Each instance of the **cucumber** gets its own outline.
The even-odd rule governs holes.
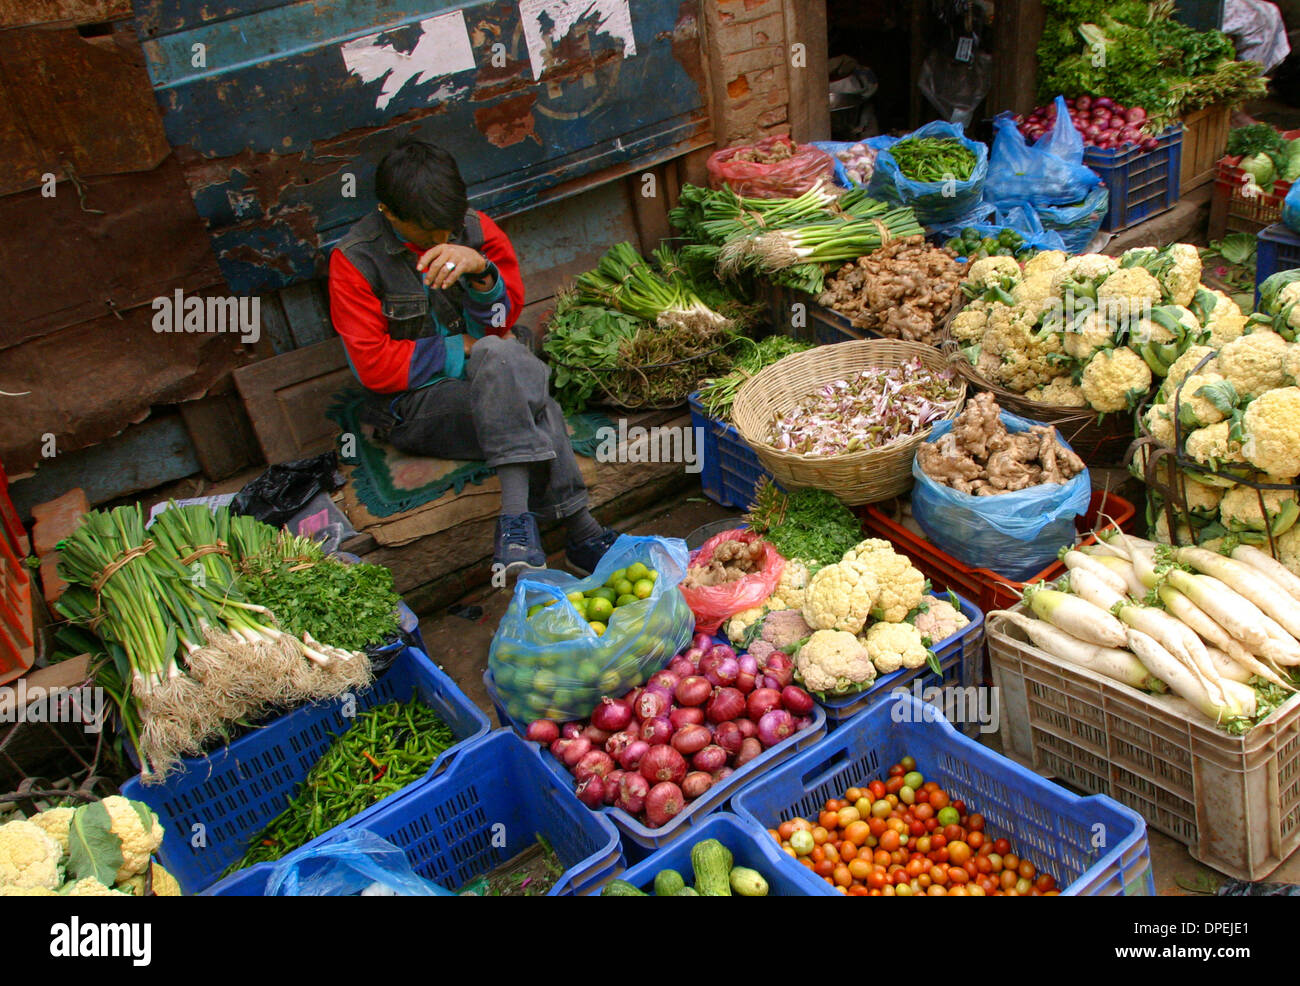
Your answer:
[[[755,870],[744,867],[734,867],[729,873],[729,883],[736,895],[747,896],[767,896],[769,891],[769,885],[763,876]]]
[[[636,887],[626,881],[615,879],[605,886],[601,892],[601,896],[649,896]]]
[[[654,881],[654,896],[670,896],[675,894],[685,886],[685,880],[678,871],[671,869],[664,869],[657,874]]]

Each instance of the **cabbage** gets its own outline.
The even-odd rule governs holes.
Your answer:
[[[1270,158],[1265,153],[1259,153],[1243,158],[1240,165],[1245,172],[1253,177],[1255,183],[1262,191],[1269,191],[1276,175],[1276,170]]]
[[[1300,140],[1291,140],[1287,145],[1284,155],[1284,163],[1281,177],[1286,180],[1293,181],[1300,177]]]

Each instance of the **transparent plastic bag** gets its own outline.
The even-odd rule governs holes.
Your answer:
[[[888,144],[890,138],[884,137],[873,137],[858,142],[840,141],[815,141],[810,145],[822,150],[832,157],[835,184],[840,187],[847,188],[865,187],[865,184],[857,184],[849,178],[845,164],[837,158],[837,153],[852,147],[856,143],[860,143],[872,151],[877,152]]]
[[[562,721],[586,717],[602,695],[619,695],[642,683],[688,644],[695,626],[690,609],[678,586],[687,570],[688,551],[682,539],[620,535],[591,576],[581,580],[563,571],[547,570],[520,579],[490,647],[489,664],[500,697],[512,719],[527,721],[542,717]],[[567,598],[568,593],[604,586],[612,573],[638,562],[659,573],[649,597],[615,608],[600,636]],[[540,606],[530,618],[529,609]]]
[[[1074,254],[1087,252],[1088,246],[1099,230],[1107,214],[1109,203],[1109,190],[1103,185],[1092,190],[1082,202],[1063,205],[1041,205],[1034,208],[1044,229],[1058,233],[1064,244],[1067,253]]]
[[[1024,246],[1040,251],[1065,249],[1063,241],[1058,233],[1044,229],[1035,210],[1029,205],[1014,207],[1005,213],[994,212],[992,205],[987,208],[991,216],[980,222],[958,222],[934,231],[944,239],[962,236],[966,229],[973,228],[981,238],[992,237],[996,239],[1003,230],[1012,229],[1021,236]]]
[[[1027,581],[1054,561],[1061,546],[1075,541],[1075,517],[1086,514],[1091,498],[1090,478],[1086,469],[1063,484],[1043,484],[1026,489],[989,496],[966,494],[930,479],[914,458],[912,469],[915,482],[911,496],[913,517],[933,544],[963,563],[973,567],[988,568],[1013,581]],[[1010,433],[1019,433],[1038,423],[1004,412],[1000,416]],[[935,442],[952,428],[952,420],[936,422],[926,441]]]
[[[946,120],[968,126],[972,121],[974,112],[991,88],[993,56],[984,52],[978,52],[968,61],[960,61],[937,49],[930,52],[922,65],[917,82],[918,89]]]
[[[834,161],[827,153],[811,145],[797,145],[788,137],[779,135],[760,139],[753,144],[738,145],[720,150],[709,157],[707,167],[711,187],[716,189],[725,184],[741,197],[762,198],[776,198],[797,197],[820,181],[830,185],[834,176]],[[767,153],[779,147],[787,147],[793,156],[781,161],[769,164],[734,159],[740,152],[750,150]]]
[[[928,227],[954,223],[979,208],[988,169],[988,148],[983,144],[965,137],[961,124],[936,121],[925,125],[903,138],[882,138],[885,146],[880,149],[868,190],[871,196],[894,204],[912,207],[919,223]],[[892,147],[902,140],[925,137],[956,138],[974,153],[977,162],[968,179],[931,182],[914,181],[903,175],[892,153]]]
[[[696,629],[701,632],[714,634],[724,621],[739,612],[762,605],[772,594],[780,580],[785,561],[772,545],[764,542],[763,560],[759,570],[738,580],[717,586],[696,588],[682,587],[681,591],[695,616]],[[708,540],[691,557],[691,564],[707,564],[719,546],[728,539],[750,544],[761,539],[754,531],[738,529],[719,533]]]
[[[327,836],[318,844],[304,847],[286,856],[274,866],[262,896],[455,896],[452,892],[416,874],[403,850],[372,832],[362,829],[341,830]]]
[[[1007,202],[1025,202],[1035,205],[1055,205],[1079,202],[1102,183],[1100,177],[1082,164],[1083,143],[1071,122],[1063,100],[1058,96],[1058,115],[1054,128],[1033,145],[1028,144],[1010,115],[999,116],[994,122],[995,133],[984,191],[984,198],[996,204]],[[1074,136],[1073,142],[1063,129]]]

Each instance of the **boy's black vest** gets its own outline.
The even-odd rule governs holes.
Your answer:
[[[465,292],[460,281],[443,290],[427,289],[416,267],[418,255],[406,247],[383,216],[376,211],[355,224],[336,246],[363,275],[380,301],[393,339],[413,340],[439,335],[439,323],[446,328],[448,334],[462,334],[466,329],[462,312]],[[466,213],[464,231],[450,241],[481,251],[485,239],[478,212],[470,208]]]

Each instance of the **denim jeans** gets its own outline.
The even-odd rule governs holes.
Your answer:
[[[483,460],[490,466],[530,464],[530,510],[544,520],[560,520],[587,508],[588,494],[569,438],[563,413],[548,390],[549,368],[525,346],[511,338],[487,336],[475,342],[466,366],[466,379],[445,380],[428,387],[406,393],[393,406],[399,420],[389,431],[388,440],[394,447],[411,454],[451,459]]]

